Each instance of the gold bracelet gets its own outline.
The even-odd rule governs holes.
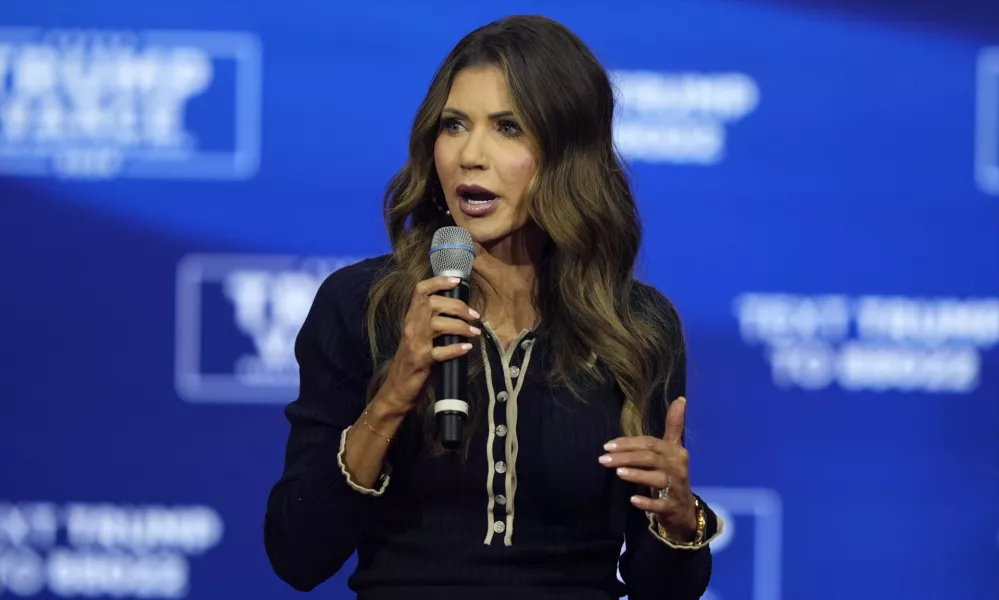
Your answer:
[[[668,536],[666,531],[658,521],[656,523],[658,532],[660,536],[668,540],[673,544],[677,546],[685,546],[694,547],[702,544],[706,533],[706,512],[704,506],[698,498],[694,496],[695,507],[697,523],[695,538],[693,542],[677,542],[673,540]]]
[[[387,444],[392,442],[393,438],[385,435],[375,429],[368,423],[366,418],[368,414],[368,409],[365,409],[362,415],[362,423],[371,431],[377,435],[385,439]]]
[[[697,532],[694,543],[699,546],[704,540],[706,532],[706,510],[700,500],[700,499],[695,496],[695,505],[697,512],[697,519],[698,523],[697,528]]]

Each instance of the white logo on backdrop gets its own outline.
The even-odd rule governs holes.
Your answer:
[[[720,162],[725,156],[727,128],[755,110],[759,102],[759,87],[749,75],[741,73],[677,73],[620,70],[610,73],[618,92],[619,111],[615,125],[615,142],[624,157],[634,162],[710,165]]]
[[[725,523],[723,533],[713,540],[710,544],[712,554],[717,556],[727,549],[729,554],[715,562],[712,584],[703,596],[703,600],[717,600],[733,598],[748,598],[752,600],[779,600],[781,595],[782,535],[782,503],[778,492],[769,489],[749,488],[709,487],[695,490]],[[750,563],[752,582],[743,582],[734,577],[727,577],[725,565],[731,563],[741,565]],[[737,539],[742,540],[738,549],[728,550]],[[749,555],[742,554],[748,548]]]
[[[26,597],[48,592],[60,597],[92,597],[183,598],[190,592],[190,558],[204,553],[218,544],[223,536],[223,522],[217,511],[205,506],[175,507],[72,503],[61,505],[53,503],[13,503],[0,500],[0,596],[7,592],[16,596]]]
[[[977,74],[975,174],[979,187],[986,193],[999,195],[999,47],[983,49],[979,56]]]
[[[257,172],[260,152],[261,52],[258,37],[247,33],[176,31],[58,30],[0,28],[0,174],[27,176],[237,179],[252,177]]]
[[[178,264],[177,278],[175,386],[180,397],[193,402],[289,402],[298,391],[298,367],[294,353],[295,340],[321,284],[330,273],[360,260],[352,257],[329,257],[311,258],[264,255],[189,255]],[[225,306],[220,312],[208,313],[209,305]]]
[[[999,298],[958,299],[875,296],[850,297],[839,295],[809,296],[749,293],[736,298],[734,307],[742,338],[747,344],[763,346],[772,369],[773,382],[779,386],[818,391],[835,384],[846,390],[856,390],[943,393],[971,393],[980,384],[982,352],[999,344]]]

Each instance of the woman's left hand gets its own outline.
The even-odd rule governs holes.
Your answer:
[[[662,439],[650,436],[621,437],[610,441],[603,448],[608,452],[598,459],[604,466],[616,468],[618,476],[625,481],[646,485],[651,489],[650,497],[637,495],[631,497],[631,502],[640,509],[654,514],[662,528],[672,541],[692,541],[696,535],[697,521],[695,504],[689,481],[689,456],[681,441],[685,418],[686,398],[680,397],[671,403],[667,412],[665,434]]]

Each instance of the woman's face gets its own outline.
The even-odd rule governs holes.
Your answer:
[[[441,126],[434,148],[435,165],[448,208],[457,226],[467,229],[475,242],[485,245],[502,240],[523,227],[529,218],[524,193],[536,170],[536,160],[527,136],[514,114],[505,74],[500,68],[491,66],[465,68],[455,77],[441,116]]]

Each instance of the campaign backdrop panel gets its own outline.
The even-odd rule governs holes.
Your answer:
[[[923,11],[884,0],[868,3],[678,1],[450,3],[410,2],[137,2],[6,2],[0,16],[0,330],[0,596],[35,598],[296,598],[270,569],[262,544],[266,494],[281,472],[287,425],[281,411],[298,393],[293,343],[320,282],[337,268],[389,250],[380,212],[384,184],[405,161],[410,123],[437,65],[465,32],[507,14],[542,13],[566,23],[588,43],[614,76],[619,100],[615,140],[630,164],[646,233],[638,273],[677,303],[690,347],[688,434],[694,487],[729,524],[715,543],[711,600],[999,598],[999,149],[999,9],[980,9],[976,28],[924,19]],[[315,594],[345,599],[353,560]]]

